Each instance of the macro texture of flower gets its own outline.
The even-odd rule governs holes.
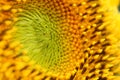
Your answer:
[[[120,80],[120,22],[120,0],[0,0],[0,80]]]

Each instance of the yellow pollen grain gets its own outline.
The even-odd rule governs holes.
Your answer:
[[[101,67],[101,63],[99,63],[95,65],[95,68],[100,68]]]
[[[102,58],[104,60],[105,60],[110,56],[108,55],[107,55]]]
[[[18,11],[21,12],[24,10],[20,8],[19,7]]]
[[[92,28],[90,27],[92,26],[87,26],[88,29]]]
[[[80,13],[78,14],[81,16],[84,14]]]
[[[13,51],[11,50],[6,50],[4,51],[5,55],[5,56],[9,56],[13,54]]]
[[[13,21],[7,20],[5,22],[6,25],[10,25],[12,22]]]
[[[97,15],[96,18],[98,19],[102,18],[102,15]]]
[[[23,73],[22,76],[25,77],[26,77],[30,74],[31,70],[29,69],[28,70],[24,70],[22,73]]]
[[[99,74],[100,70],[96,70],[95,73],[95,74]]]
[[[85,2],[80,3],[83,5],[84,5],[87,3]]]
[[[18,21],[18,18],[14,17],[13,20],[14,22]]]
[[[88,51],[91,53],[89,54],[94,54],[94,51],[92,50]]]
[[[92,4],[92,7],[94,7],[98,4],[94,3],[96,4]]]
[[[113,64],[106,64],[106,66],[104,67],[108,68],[113,66]]]
[[[96,35],[101,35],[101,32],[96,32]]]
[[[72,6],[75,7],[78,5],[74,3]]]
[[[16,0],[17,2],[21,2],[23,0]]]
[[[1,41],[0,44],[0,48],[4,48],[7,43],[5,42],[7,41]]]
[[[16,69],[18,70],[22,69],[25,65],[25,63],[23,62],[16,62],[16,66],[17,64]]]
[[[93,57],[95,58],[93,59],[98,59],[99,57],[99,55],[97,55]]]
[[[105,38],[104,38],[100,40],[100,42],[104,42],[105,40]]]
[[[20,58],[25,61],[29,61],[30,60],[28,56],[23,56],[25,57]]]
[[[12,14],[13,13],[15,13],[19,10],[15,9],[11,9]]]
[[[19,42],[13,42],[12,44],[11,42],[10,48],[13,48],[18,46],[19,44]]]
[[[10,5],[4,5],[3,4],[2,9],[6,11],[10,9],[12,6]]]
[[[12,36],[13,35],[6,35],[2,38],[5,40],[9,40]]]
[[[98,25],[96,24],[91,25],[94,27],[95,27]]]
[[[87,18],[87,15],[84,15],[83,18]]]

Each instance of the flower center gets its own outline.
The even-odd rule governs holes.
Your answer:
[[[18,13],[18,17],[19,19],[15,24],[15,25],[17,28],[18,29],[16,33],[15,38],[16,39],[20,40],[20,41],[23,45],[24,47],[22,48],[28,51],[29,51],[28,54],[29,55],[31,59],[35,60],[35,62],[39,64],[43,67],[50,70],[55,66],[59,66],[59,62],[61,61],[57,60],[60,58],[60,54],[62,50],[60,46],[60,41],[59,32],[61,32],[57,29],[55,23],[51,21],[47,15],[40,13],[41,12],[33,8],[32,10],[25,10],[20,13]]]

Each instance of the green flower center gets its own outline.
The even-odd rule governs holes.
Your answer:
[[[18,29],[15,35],[15,39],[20,40],[20,41],[23,45],[24,47],[22,48],[28,51],[28,56],[29,54],[30,58],[34,60],[43,67],[50,70],[54,68],[52,67],[59,66],[59,60],[57,60],[61,57],[60,55],[62,50],[60,46],[60,39],[59,32],[60,32],[58,28],[56,27],[55,23],[51,21],[47,15],[43,14],[39,11],[38,10],[33,8],[32,10],[25,10],[20,13],[18,13],[19,17],[18,15],[19,20],[15,23],[15,25],[17,28]]]

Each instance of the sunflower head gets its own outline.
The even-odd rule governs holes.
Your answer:
[[[119,60],[120,50],[119,46],[120,40],[119,32],[120,28],[120,23],[119,25],[120,19],[119,8],[119,0],[88,0],[1,0],[0,3],[0,59],[0,64],[2,65],[0,69],[0,73],[1,79],[5,78],[7,80],[11,79],[15,79],[21,80],[19,79],[27,80],[31,79],[36,80],[46,80],[44,79],[53,80],[68,80],[66,79],[73,80],[108,80],[119,79],[120,73],[119,65],[120,61]]]

